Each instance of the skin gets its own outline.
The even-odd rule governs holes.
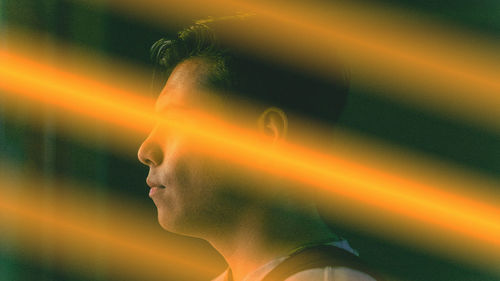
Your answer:
[[[258,186],[263,181],[253,181],[239,177],[229,177],[235,172],[230,169],[231,164],[195,153],[190,147],[190,140],[158,124],[143,143],[138,152],[139,160],[150,168],[147,180],[148,185],[152,187],[150,195],[158,209],[158,219],[161,226],[168,231],[204,239],[211,243],[223,256],[232,270],[235,281],[242,280],[247,274],[276,257],[283,256],[291,250],[306,243],[331,239],[333,235],[320,220],[312,203],[301,201],[283,192],[283,188],[272,199],[256,196],[251,192],[256,186],[243,186],[243,182],[256,182]],[[223,106],[216,95],[202,90],[211,68],[211,62],[202,58],[190,58],[176,66],[172,72],[156,102],[155,111],[159,113],[166,113],[179,109],[187,109],[208,104]],[[272,114],[264,117],[257,114],[254,118],[255,123],[267,120],[259,126],[263,133],[271,135],[270,142],[285,137],[283,129],[285,114]]]
[[[224,198],[225,190],[218,188],[222,185],[218,178],[219,172],[215,171],[216,163],[212,160],[195,155],[189,148],[189,142],[182,135],[170,129],[158,124],[139,148],[138,154],[139,160],[150,168],[147,180],[148,185],[154,190],[150,195],[158,209],[158,217],[160,225],[167,230],[186,235],[194,235],[208,227],[218,230],[221,226],[217,218],[219,214],[225,216],[225,220],[234,219],[223,215],[227,210],[235,207],[234,203],[230,203],[230,198]],[[155,111],[164,115],[174,111],[191,109],[200,106],[204,101],[208,101],[207,93],[199,90],[205,79],[210,68],[206,62],[200,59],[192,59],[178,65],[172,72],[155,105]],[[206,221],[206,217],[215,219]]]

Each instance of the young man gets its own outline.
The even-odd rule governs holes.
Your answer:
[[[207,240],[227,261],[229,268],[214,280],[219,281],[302,280],[371,281],[376,280],[359,266],[353,251],[345,240],[340,239],[328,229],[318,215],[313,201],[296,196],[292,188],[287,189],[279,179],[259,178],[258,173],[239,173],[239,168],[225,161],[197,153],[192,147],[190,138],[158,124],[140,147],[138,154],[139,160],[150,168],[146,183],[151,187],[149,195],[157,206],[159,223],[166,230]],[[306,74],[270,63],[226,46],[218,40],[218,31],[222,26],[240,24],[241,19],[230,20],[226,18],[222,21],[204,21],[181,31],[175,40],[160,40],[152,46],[152,55],[158,66],[156,78],[162,75],[168,78],[156,102],[155,109],[159,114],[209,106],[223,110],[225,117],[237,122],[244,120],[250,125],[254,120],[255,130],[270,136],[269,141],[283,140],[294,133],[294,118],[301,114],[310,115],[332,122],[338,117],[346,99],[349,84],[344,77],[334,77],[328,82]],[[261,106],[256,108],[243,118],[240,110],[231,107],[232,100],[257,100]],[[272,190],[265,196],[255,190],[259,189]]]

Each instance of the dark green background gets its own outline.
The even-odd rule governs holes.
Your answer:
[[[500,179],[500,133],[479,128],[407,105],[403,105],[379,98],[368,89],[354,85],[348,106],[340,122],[342,127],[383,141],[437,157],[468,169]],[[67,137],[56,129],[49,117],[41,128],[19,120],[14,121],[1,114],[4,108],[0,105],[0,157],[16,164],[20,167],[34,167],[43,172],[47,178],[56,177],[70,178],[96,186],[106,186],[90,191],[103,198],[104,205],[110,193],[119,192],[128,196],[151,211],[151,217],[145,220],[155,220],[155,208],[147,196],[144,179],[148,171],[131,154],[121,155],[110,151],[105,147],[97,148]],[[19,26],[35,31],[48,32],[60,39],[85,47],[91,52],[98,52],[146,67],[151,67],[149,60],[149,48],[152,43],[164,35],[172,34],[185,23],[181,22],[171,26],[156,26],[145,21],[131,19],[108,8],[89,6],[77,1],[47,0],[0,0],[0,26]],[[431,255],[418,249],[410,248],[374,237],[362,231],[342,227],[338,231],[347,237],[363,257],[382,271],[403,281],[432,280],[462,281],[469,280],[500,280],[499,276],[470,266]],[[411,16],[420,15],[444,22],[448,25],[500,39],[500,0],[464,1],[416,1],[388,0],[379,2],[405,9]],[[98,268],[94,277],[80,276],[51,264],[50,257],[41,262],[18,254],[9,243],[0,240],[0,280],[114,280],[106,274],[105,264]],[[179,276],[165,276],[165,280],[181,280]],[[207,250],[209,245],[194,240]],[[220,260],[221,270],[225,267]],[[214,252],[214,258],[220,259]]]

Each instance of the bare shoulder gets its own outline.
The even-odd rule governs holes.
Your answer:
[[[363,272],[349,268],[345,267],[325,267],[323,268],[311,269],[303,271],[293,275],[284,281],[376,281],[375,279]]]

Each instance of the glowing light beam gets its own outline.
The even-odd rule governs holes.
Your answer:
[[[203,152],[248,166],[252,169],[279,175],[315,188],[308,190],[322,193],[327,198],[345,208],[342,212],[350,214],[351,218],[375,229],[385,226],[392,238],[414,242],[445,255],[495,269],[500,257],[500,220],[499,197],[492,192],[481,196],[469,191],[488,186],[498,186],[498,182],[471,178],[461,182],[454,181],[455,177],[461,179],[459,170],[447,177],[432,179],[420,174],[412,178],[386,172],[378,166],[368,166],[347,157],[330,156],[288,143],[272,146],[260,136],[231,125],[203,112],[190,111],[188,116],[180,114],[179,119],[152,114],[149,104],[137,102],[132,93],[117,91],[113,87],[102,85],[90,79],[73,75],[46,65],[42,65],[5,51],[0,51],[0,86],[4,91],[4,98],[13,95],[64,108],[74,113],[80,114],[124,127],[133,132],[144,133],[154,123],[162,123],[201,142],[195,148]],[[460,247],[464,240],[475,242],[474,249]],[[451,193],[457,185],[465,193]],[[405,227],[393,228],[395,221]],[[415,232],[410,234],[407,227]]]
[[[146,211],[134,202],[114,195],[106,203],[106,212],[103,213],[98,203],[89,191],[95,188],[60,180],[46,187],[37,179],[41,176],[25,170],[20,174],[2,161],[0,173],[0,238],[23,249],[19,251],[22,255],[33,256],[40,255],[41,241],[40,236],[50,233],[49,241],[57,241],[52,251],[56,252],[57,264],[63,267],[59,270],[93,275],[94,270],[84,270],[95,265],[96,258],[104,262],[106,272],[122,280],[164,280],[165,276],[175,276],[197,278],[201,276],[215,276],[221,270],[221,263],[195,245],[184,242],[178,239],[170,239],[156,224],[156,220],[149,220],[146,216],[152,218],[151,213]],[[57,190],[57,197],[48,204],[47,199],[40,196],[40,189],[42,187]],[[9,232],[14,234],[9,239]]]
[[[77,0],[93,3],[107,3],[118,9],[161,24],[170,23],[175,20],[188,19],[202,15],[230,15],[239,12],[256,12],[262,20],[246,27],[233,24],[224,26],[223,39],[253,53],[329,77],[341,59],[351,70],[353,81],[362,83],[368,89],[378,89],[372,92],[403,102],[423,106],[438,114],[444,114],[494,130],[500,130],[500,62],[498,41],[463,32],[407,16],[405,12],[392,8],[377,6],[366,3],[359,4],[351,3],[306,4],[295,1],[280,2],[215,0],[210,2],[193,0],[179,1],[146,0],[142,1],[121,1]]]

